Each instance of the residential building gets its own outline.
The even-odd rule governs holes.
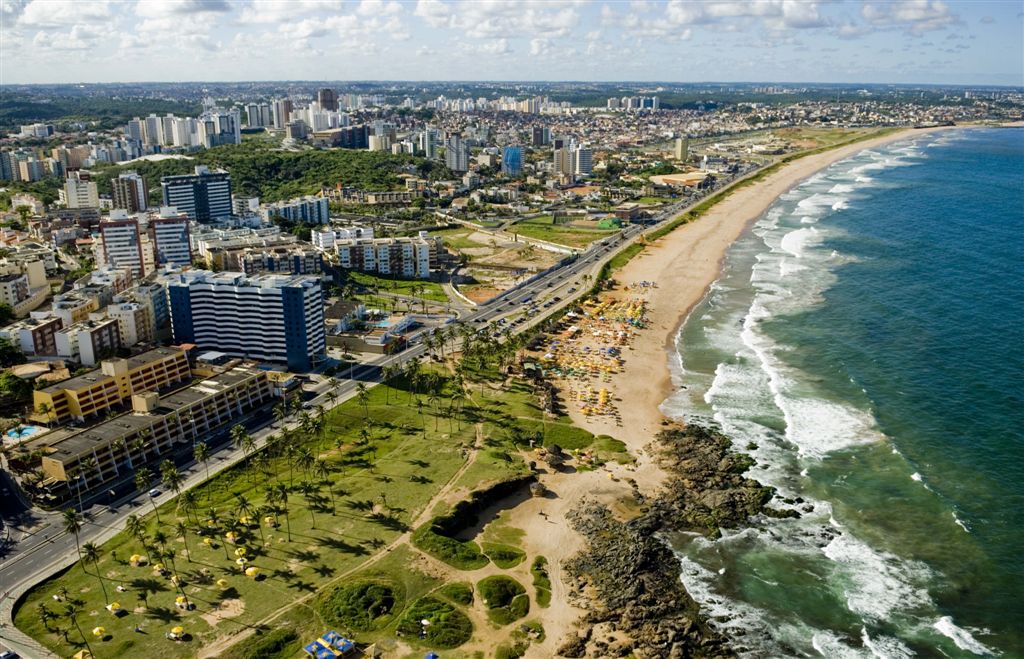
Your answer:
[[[372,227],[347,227],[317,231],[315,230],[311,232],[311,243],[318,249],[326,251],[334,249],[336,240],[345,240],[370,239],[374,238],[374,231]]]
[[[172,217],[154,217],[148,221],[148,232],[153,251],[153,260],[157,267],[165,265],[186,266],[192,264],[192,254],[189,230],[189,221],[186,216]]]
[[[553,170],[556,174],[572,176],[575,171],[573,153],[570,148],[564,147],[553,150]]]
[[[231,182],[230,175],[224,171],[211,172],[206,166],[196,166],[194,175],[165,176],[161,180],[164,206],[172,206],[192,219],[202,223],[208,223],[226,220],[231,216],[232,208]]]
[[[676,138],[674,146],[674,156],[676,160],[685,161],[688,159],[688,152],[689,142],[688,137],[682,137]]]
[[[25,274],[12,273],[8,274],[0,275],[0,302],[8,305],[13,308],[29,296],[29,289],[28,278]]]
[[[139,221],[135,218],[106,220],[102,221],[99,226],[101,242],[102,258],[96,260],[114,269],[126,268],[131,270],[133,277],[138,278],[144,277],[148,271],[145,254],[148,246],[143,244],[143,236],[140,230]]]
[[[19,170],[19,177],[17,180],[32,182],[40,180],[46,177],[48,172],[43,161],[32,158],[31,159],[21,160],[18,162]]]
[[[333,112],[337,112],[339,108],[337,92],[331,89],[324,88],[319,90],[317,96],[317,101],[320,107],[324,110]]]
[[[116,178],[111,180],[113,208],[125,210],[130,213],[144,212],[148,206],[148,190],[144,180],[136,171],[127,171],[122,173]]]
[[[215,273],[202,270],[190,270],[170,279],[167,283],[174,340],[178,343],[194,343],[203,348],[261,361],[286,364],[290,371],[309,371],[325,353],[322,288],[317,277],[265,275],[252,278],[238,272]]]
[[[110,305],[106,308],[107,317],[117,321],[121,344],[124,347],[131,347],[139,343],[150,343],[154,341],[154,333],[153,320],[148,311],[143,305],[135,302],[117,302]]]
[[[275,217],[281,217],[291,222],[299,222],[309,224],[325,224],[329,222],[329,200],[323,197],[308,196],[304,197],[262,206],[258,212],[264,221],[268,222]]]
[[[35,391],[33,397],[33,419],[53,423],[63,423],[69,421],[81,422],[99,417],[127,402],[135,394],[147,391],[161,391],[188,382],[191,377],[188,360],[185,351],[177,347],[160,347],[126,359],[109,359],[102,362],[99,368],[84,374]]]
[[[341,268],[409,278],[429,278],[432,269],[436,269],[443,244],[441,237],[429,237],[422,231],[419,236],[391,238],[336,240],[335,246],[339,259],[338,263]]]
[[[207,148],[221,145],[241,143],[241,121],[238,107],[227,110],[220,108],[213,108],[204,112],[197,120],[198,145]]]
[[[272,102],[273,118],[273,127],[276,129],[284,129],[289,122],[293,108],[293,102],[289,99],[279,99]]]
[[[572,173],[582,176],[590,176],[593,171],[593,154],[592,149],[578,145],[572,153],[572,157],[574,168]]]
[[[76,323],[88,320],[91,313],[100,309],[99,300],[94,297],[84,295],[77,291],[55,297],[51,309],[53,315],[61,320],[62,327],[67,328]]]
[[[550,145],[551,140],[550,128],[543,126],[534,126],[532,129],[532,145],[537,147]]]
[[[273,118],[271,105],[268,103],[250,103],[245,106],[247,118],[247,126],[252,128],[261,127],[269,127],[273,126]]]
[[[93,366],[101,359],[111,356],[121,345],[118,323],[116,319],[89,319],[63,327],[55,333],[55,340],[58,356],[77,361],[84,366]]]
[[[445,159],[446,165],[452,172],[466,172],[469,168],[469,161],[470,151],[468,143],[465,142],[459,134],[452,134],[446,141],[446,150]]]
[[[232,205],[233,214],[237,216],[244,216],[259,213],[259,197],[244,197],[235,195],[233,198]]]
[[[369,147],[369,129],[365,124],[356,126],[345,126],[314,131],[311,135],[313,144],[317,146],[353,149],[365,149]]]
[[[29,356],[57,356],[55,334],[62,326],[60,319],[50,316],[45,316],[40,318],[31,317],[19,320],[12,324],[0,329],[0,337],[6,338],[21,349],[23,353]]]
[[[516,146],[504,147],[502,154],[502,173],[508,176],[514,177],[519,175],[522,171],[523,151],[522,147]]]
[[[186,387],[160,394],[153,389],[141,390],[130,398],[131,412],[85,429],[62,428],[43,435],[29,447],[42,453],[43,487],[50,491],[50,499],[55,502],[88,491],[98,491],[134,477],[137,468],[146,464],[156,465],[168,453],[206,440],[227,426],[277,400],[274,386],[267,372],[245,365],[238,365]],[[87,462],[91,465],[87,470],[81,467]]]
[[[323,253],[317,250],[300,248],[290,249],[283,248],[273,251],[253,251],[245,253],[240,260],[241,269],[249,276],[266,273],[289,274],[321,274],[323,270]]]

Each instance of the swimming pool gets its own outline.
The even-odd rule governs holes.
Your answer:
[[[20,426],[20,427],[11,429],[6,432],[7,436],[14,438],[26,438],[38,432],[40,428],[33,426]]]

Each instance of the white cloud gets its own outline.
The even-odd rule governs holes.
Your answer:
[[[530,41],[530,55],[536,57],[549,55],[551,51],[551,44],[548,39],[540,38],[535,38]]]
[[[940,0],[900,0],[884,2],[865,2],[862,8],[862,15],[867,22],[876,27],[883,28],[892,27],[905,29],[909,34],[919,35],[929,31],[939,30],[958,22],[958,18],[950,12],[948,5]]]
[[[98,1],[52,0],[33,0],[24,5],[17,22],[18,26],[43,27],[69,26],[108,21],[111,17],[111,5],[106,0]],[[11,11],[16,11],[19,6],[16,2],[9,5]],[[8,14],[8,6],[5,2],[4,14]]]
[[[224,13],[230,11],[231,7],[226,0],[139,0],[135,7],[135,13],[143,17],[160,18],[172,15],[185,16],[201,13]]]
[[[345,8],[342,0],[252,0],[249,4],[243,7],[238,17],[239,22],[246,24],[261,24],[282,23],[310,15],[321,15],[340,12]]]
[[[33,39],[32,46],[37,49],[56,51],[74,51],[91,50],[97,47],[103,34],[102,30],[92,26],[83,26],[79,25],[72,28],[68,33],[56,33],[39,31]]]

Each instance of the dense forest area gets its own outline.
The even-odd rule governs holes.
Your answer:
[[[133,98],[56,96],[52,99],[6,94],[0,100],[0,132],[16,131],[20,125],[38,122],[63,124],[85,123],[99,129],[114,129],[136,116],[142,117],[152,113],[164,115],[168,113],[195,116],[202,110],[198,103],[150,98]]]

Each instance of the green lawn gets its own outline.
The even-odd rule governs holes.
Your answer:
[[[233,648],[230,656],[296,656],[302,641],[331,622],[305,605],[286,611],[263,629],[263,620],[289,603],[310,595],[310,603],[327,596],[337,584],[352,583],[351,571],[369,579],[372,575],[402,584],[402,595],[395,611],[380,621],[380,633],[395,629],[409,608],[436,585],[409,568],[412,560],[388,561],[399,551],[414,553],[403,545],[366,569],[364,565],[375,560],[381,548],[398,538],[464,465],[481,427],[485,444],[472,465],[457,478],[452,487],[467,491],[527,472],[514,444],[540,429],[561,443],[579,434],[578,443],[589,443],[594,438],[559,421],[540,424],[540,413],[527,385],[515,382],[505,392],[472,388],[469,399],[453,406],[452,381],[430,365],[421,370],[439,377],[435,396],[410,391],[404,380],[368,390],[366,411],[356,398],[326,413],[322,435],[295,434],[287,446],[323,460],[326,472],[313,471],[285,455],[266,450],[192,490],[198,509],[186,511],[169,502],[160,508],[160,523],[148,507],[139,507],[146,545],[124,531],[99,548],[98,568],[106,598],[92,562],[80,563],[30,592],[14,616],[17,626],[63,657],[84,648],[83,638],[65,611],[66,599],[76,603],[76,618],[95,657],[136,656],[187,657],[219,639],[257,626],[256,655]],[[188,612],[174,606],[180,591],[152,569],[161,546],[170,554],[163,560],[168,570],[184,579],[183,592],[197,608]],[[240,526],[239,494],[244,497],[254,522],[275,514],[278,525]],[[287,510],[278,502],[276,515],[268,506],[266,488],[276,484],[288,493]],[[259,581],[245,576],[236,565],[235,548],[244,546],[249,565],[260,569]],[[191,639],[177,644],[163,635],[180,624]],[[127,614],[117,618],[103,608],[108,601],[117,601]],[[458,616],[441,607],[434,614],[458,627]],[[147,565],[133,568],[128,561],[133,553],[151,557]],[[279,629],[283,620],[296,620],[297,637]],[[223,541],[229,529],[241,534],[238,546]],[[357,633],[358,640],[373,639],[378,632]],[[43,623],[40,607],[57,616]],[[92,628],[105,627],[103,639],[92,636]],[[180,521],[185,527],[184,539],[175,527]]]
[[[431,301],[446,303],[448,299],[441,285],[435,282],[419,279],[402,279],[390,278],[357,271],[347,271],[347,282],[341,282],[343,287],[348,282],[353,285],[365,296],[369,295],[375,297],[374,293],[389,293],[422,298]]]
[[[553,224],[552,216],[540,216],[540,217],[522,221],[508,228],[508,233],[516,233],[524,236],[554,243],[577,249],[586,248],[590,243],[615,233],[618,230],[609,230],[589,229]]]

